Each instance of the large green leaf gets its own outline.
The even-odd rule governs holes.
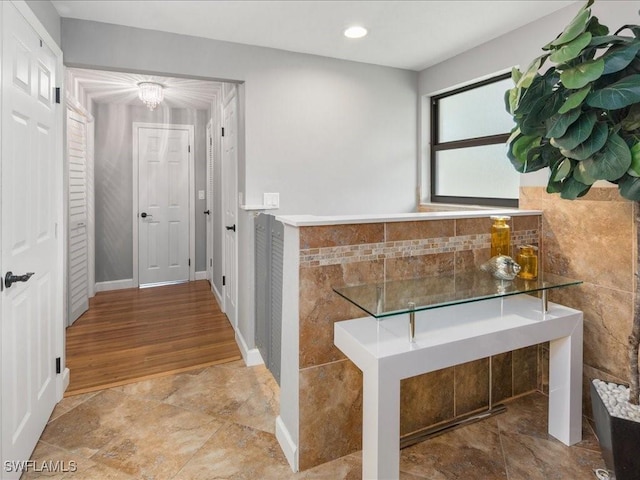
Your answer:
[[[627,45],[612,48],[605,53],[602,57],[604,60],[604,69],[603,74],[605,75],[622,70],[628,66],[634,58],[640,49],[640,41],[636,41]]]
[[[520,95],[520,88],[514,87],[505,92],[504,98],[505,106],[505,110],[512,115],[513,115],[516,109],[519,101]]]
[[[561,162],[552,170],[551,177],[551,181],[556,182],[563,181],[566,177],[570,175],[572,166],[571,161],[567,158],[566,158]]]
[[[548,71],[542,76],[539,75],[534,78],[529,88],[523,89],[524,90],[519,102],[518,107],[515,111],[515,115],[521,115],[525,116],[529,114],[535,105],[541,100],[553,94],[555,85],[559,78],[558,74],[552,71]]]
[[[584,162],[578,162],[573,171],[573,177],[578,181],[583,184],[588,185],[593,185],[596,180],[587,174],[586,170],[584,166]]]
[[[512,67],[511,76],[512,80],[515,86],[518,83],[523,74],[522,73],[517,67]]]
[[[626,175],[628,176],[623,177],[618,184],[618,186],[621,196],[627,199],[635,201],[640,201],[640,178]]]
[[[562,182],[553,182],[550,179],[546,188],[546,192],[550,194],[557,193],[561,192],[562,188]]]
[[[569,177],[562,185],[562,189],[560,193],[561,198],[566,199],[572,200],[585,195],[590,189],[591,185],[587,185],[580,182],[573,177]]]
[[[585,31],[591,12],[587,9],[581,9],[571,22],[558,37],[543,48],[543,49],[547,50],[555,46],[560,46],[573,40]]]
[[[631,158],[632,156],[631,164],[627,172],[630,175],[636,177],[640,177],[640,141],[630,147]]]
[[[640,104],[636,103],[631,106],[627,115],[622,121],[621,124],[622,129],[628,131],[632,131],[640,129]]]
[[[636,39],[634,37],[630,37],[614,35],[604,35],[602,36],[593,36],[589,46],[594,47],[599,47],[603,45],[610,45],[630,43]]]
[[[555,63],[564,63],[579,56],[583,49],[588,46],[592,38],[592,34],[589,32],[584,32],[570,42],[565,44],[554,50],[550,57],[550,60]]]
[[[588,95],[586,102],[589,106],[610,110],[616,110],[640,102],[640,74],[633,74],[611,85],[595,91]]]
[[[540,146],[541,137],[537,136],[530,136],[522,135],[513,142],[509,144],[508,156],[516,170],[522,173],[526,171],[528,160],[528,152],[534,148]]]
[[[523,133],[529,135],[544,135],[546,132],[545,121],[549,118],[556,114],[561,105],[563,104],[564,100],[560,91],[553,92],[553,94],[539,98],[532,106],[528,114],[524,116],[520,123],[520,127]]]
[[[517,138],[521,135],[521,132],[519,128],[520,127],[514,126],[511,131],[510,137],[508,138],[506,143],[509,145],[510,144]]]
[[[572,150],[566,150],[562,149],[561,152],[566,157],[580,161],[585,160],[591,157],[603,147],[607,141],[608,137],[608,126],[604,123],[598,122],[594,127],[592,132],[587,139]]]
[[[548,53],[533,60],[525,72],[521,75],[516,84],[516,87],[520,88],[525,89],[529,88],[533,81],[536,77],[541,66],[548,56]]]
[[[588,85],[574,93],[569,96],[558,111],[559,114],[565,113],[579,106],[583,101],[589,93],[591,89],[591,85]]]
[[[602,76],[604,69],[604,61],[601,57],[597,59],[588,61],[563,71],[560,77],[562,84],[569,89],[579,89],[596,80]]]
[[[600,180],[605,180],[614,181],[620,179],[627,171],[631,164],[631,153],[629,148],[626,143],[617,133],[613,133],[609,137],[605,146],[599,154],[583,161],[586,173],[593,178]]]
[[[545,123],[547,131],[545,138],[559,137],[563,136],[566,132],[569,126],[575,122],[579,118],[582,113],[580,109],[574,109],[563,115],[559,110],[559,113],[547,119]]]
[[[599,23],[598,17],[591,17],[589,21],[587,26],[587,30],[594,36],[604,36],[609,34],[609,28]]]
[[[548,163],[542,155],[543,150],[544,152],[544,146],[533,147],[533,148],[527,152],[527,157],[522,169],[522,173],[528,173],[533,172],[539,170],[548,166]]]
[[[572,150],[585,141],[591,134],[597,119],[595,112],[590,112],[583,115],[567,129],[566,133],[561,137],[551,139],[551,143],[558,148],[566,150]]]

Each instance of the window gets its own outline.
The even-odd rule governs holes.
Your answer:
[[[511,165],[508,159],[506,142],[514,123],[504,106],[504,92],[513,86],[509,73],[442,94],[431,98],[431,202],[518,207],[520,175]]]

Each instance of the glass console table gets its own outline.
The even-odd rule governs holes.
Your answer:
[[[557,304],[546,304],[546,292],[551,289],[577,285],[583,282],[549,274],[527,281],[517,278],[511,281],[496,280],[488,272],[470,271],[451,275],[350,286],[335,287],[334,291],[367,313],[368,317],[336,322],[334,326],[334,343],[363,373],[363,479],[397,479],[399,475],[400,421],[400,383],[403,379],[536,344],[550,341],[548,432],[568,446],[580,441],[582,433],[582,364],[583,320],[582,312]],[[522,294],[542,292],[542,299]],[[409,342],[407,338],[407,316],[409,320]],[[489,397],[489,411],[493,407]]]
[[[376,319],[411,312],[439,308],[447,306],[527,293],[542,292],[544,304],[546,308],[546,292],[551,289],[581,284],[581,281],[546,273],[534,280],[524,280],[517,277],[511,281],[495,279],[490,273],[474,270],[448,275],[442,275],[404,280],[398,280],[350,286],[334,287],[334,291]]]

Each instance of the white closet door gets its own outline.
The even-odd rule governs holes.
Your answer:
[[[68,237],[68,320],[69,326],[88,309],[88,242],[87,187],[87,119],[71,109],[67,109],[67,147],[69,196],[68,201],[69,228]]]

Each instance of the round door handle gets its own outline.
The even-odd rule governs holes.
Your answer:
[[[209,215],[210,215],[210,210],[207,210],[203,212],[204,214]]]
[[[235,232],[236,230],[236,226],[235,224],[231,226],[225,226],[226,230],[233,231]]]
[[[145,213],[147,212],[143,212],[139,215],[143,218],[152,217],[152,215],[150,214]]]

